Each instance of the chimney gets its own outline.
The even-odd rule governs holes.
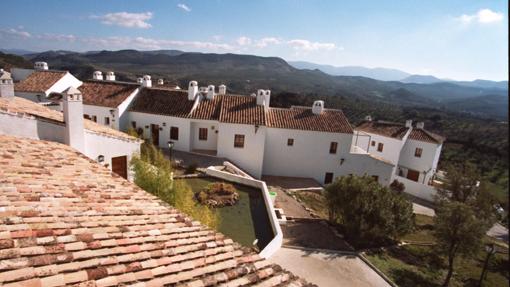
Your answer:
[[[424,122],[417,122],[416,124],[416,128],[420,129],[424,129]]]
[[[264,105],[264,109],[267,110],[269,108],[270,104],[270,99],[271,91],[269,90],[265,90],[265,96]]]
[[[213,85],[209,85],[207,89],[207,99],[210,100],[214,99],[215,93],[215,86]]]
[[[160,79],[162,78],[158,79],[157,84],[160,85],[164,85],[164,79]]]
[[[103,76],[101,71],[95,71],[93,74],[93,79],[96,80],[103,80]]]
[[[142,81],[142,86],[150,88],[151,86],[152,88],[152,85],[151,76],[149,75],[144,75]]]
[[[226,85],[223,84],[219,86],[219,94],[221,95],[225,95],[227,90],[227,89]]]
[[[13,98],[14,96],[14,86],[12,78],[10,73],[2,69],[0,69],[0,97],[5,98]]]
[[[196,95],[198,94],[198,83],[195,81],[191,81],[189,82],[188,93],[188,100],[194,100]]]
[[[365,121],[371,122],[372,121],[372,117],[369,115],[368,114],[365,118]]]
[[[47,62],[35,62],[34,67],[35,70],[48,70],[48,66]]]
[[[405,127],[410,128],[412,128],[412,120],[406,120],[405,125]]]
[[[256,100],[256,104],[259,105],[264,105],[265,99],[265,91],[261,89],[260,89],[258,90],[257,91]]]
[[[137,79],[137,83],[139,84],[143,84],[143,78],[142,77],[138,77]]]
[[[83,109],[82,96],[81,92],[77,89],[73,87],[69,87],[68,89],[63,92],[63,110],[65,126],[65,144],[66,144],[83,153],[85,151],[84,144],[84,128]]]
[[[109,81],[115,81],[116,79],[115,75],[113,71],[108,71],[106,74],[106,80]]]
[[[312,108],[312,113],[318,115],[319,115],[323,112],[324,108],[324,101],[320,100],[316,100],[318,101],[314,101]]]

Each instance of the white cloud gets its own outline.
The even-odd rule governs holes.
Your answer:
[[[190,12],[191,10],[191,8],[185,4],[181,3],[180,3],[176,6],[179,8],[187,12]]]
[[[71,34],[54,34],[44,33],[46,34],[38,35],[36,37],[37,39],[41,39],[49,41],[69,42],[73,42],[77,40],[77,37]]]
[[[160,39],[140,37],[109,37],[105,38],[87,38],[81,39],[84,43],[95,46],[95,47],[100,46],[106,49],[121,49],[125,48],[140,49],[160,49],[183,48],[192,50],[195,49],[211,51],[230,51],[234,49],[231,45],[223,43],[215,43],[204,41],[185,41],[164,39]]]
[[[91,18],[96,19],[100,19],[101,23],[108,25],[114,25],[123,27],[134,28],[140,28],[145,29],[150,28],[153,26],[145,21],[152,19],[150,18],[154,17],[152,12],[137,13],[121,12],[114,13],[109,13],[104,15],[98,16],[93,15]]]
[[[263,48],[267,47],[269,45],[276,45],[281,43],[282,42],[278,39],[273,37],[266,37],[257,41],[255,45],[256,47]]]
[[[482,9],[477,12],[477,13],[469,15],[465,14],[464,14],[457,18],[460,21],[465,24],[469,24],[475,22],[482,24],[487,24],[492,23],[499,22],[503,20],[503,13],[499,12],[496,12],[489,9]]]
[[[328,50],[332,50],[336,48],[336,45],[333,43],[328,43],[312,42],[308,40],[300,39],[294,39],[286,42],[288,44],[296,50],[305,51],[310,52],[308,51]]]
[[[0,37],[7,37],[22,38],[26,39],[27,38],[31,38],[32,36],[29,32],[23,31],[21,26],[21,28],[16,29],[12,28],[4,29],[0,29]]]
[[[246,46],[251,44],[252,42],[253,41],[249,38],[244,36],[239,37],[236,41],[236,43],[240,46]]]

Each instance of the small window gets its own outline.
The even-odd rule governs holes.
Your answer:
[[[415,151],[415,157],[416,157],[420,158],[422,154],[422,150],[423,152],[422,148],[416,148]]]
[[[329,172],[327,172],[325,173],[324,184],[328,184],[332,182],[333,180],[333,173]]]
[[[371,146],[375,146],[376,142],[372,140],[371,142]]]
[[[289,138],[287,142],[288,147],[289,146],[293,146],[294,142],[294,139],[290,138]]]
[[[88,114],[84,114],[84,118],[90,120],[91,118]]]
[[[337,142],[331,142],[330,144],[330,148],[329,153],[332,154],[336,154],[337,150],[338,144]]]
[[[199,128],[199,140],[205,141],[207,140],[207,136],[208,130],[207,128]]]
[[[234,147],[237,148],[244,148],[244,141],[245,137],[244,135],[236,134],[234,138]]]
[[[92,117],[92,121],[96,122],[97,124],[97,116],[93,115]]]
[[[178,140],[179,128],[177,127],[171,127],[170,130],[170,139],[174,140]]]
[[[136,126],[136,121],[132,121],[131,124],[132,128],[135,129],[136,129],[137,125]]]
[[[110,118],[109,117],[105,117],[104,120],[104,124],[106,125],[110,125]]]
[[[378,181],[379,176],[375,175],[372,175],[372,179],[373,178],[375,182],[379,182]]]
[[[382,152],[384,147],[384,144],[382,143],[378,143],[377,151],[380,152]]]

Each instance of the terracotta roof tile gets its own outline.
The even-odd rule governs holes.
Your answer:
[[[275,265],[270,264],[248,249],[237,244],[223,235],[193,221],[175,209],[120,177],[112,174],[110,170],[81,155],[68,146],[57,143],[0,135],[0,249],[0,285],[7,286],[57,286],[75,284],[79,286],[113,286],[122,284],[140,286],[160,286],[171,284],[193,286],[207,286],[224,283],[269,286],[288,284],[296,286],[306,286],[306,282]],[[33,196],[37,201],[28,201],[27,195]],[[89,248],[92,243],[98,248]],[[112,196],[106,200],[104,195]]]
[[[221,96],[215,96],[213,100],[202,99],[198,105],[188,117],[195,119],[214,120],[219,120],[220,116],[221,109],[223,97]]]
[[[383,136],[401,139],[403,138],[409,129],[403,125],[398,123],[394,123],[381,121],[365,121],[355,128],[359,130],[370,133],[378,134]]]
[[[256,104],[256,98],[251,96],[228,95],[220,96],[222,99],[222,104],[220,118],[220,122],[243,124],[258,125],[266,125],[265,116],[265,112],[263,106]]]
[[[23,92],[44,93],[49,89],[68,72],[66,71],[54,71],[49,70],[45,71],[35,71],[28,76],[27,78],[22,81],[15,84],[15,92]]]
[[[415,128],[414,127],[409,136],[409,139],[433,143],[440,144],[444,141],[444,138],[441,136],[422,129]]]
[[[177,117],[187,117],[191,111],[194,103],[193,101],[189,101],[187,91],[170,90],[153,88],[145,88],[140,91],[140,93],[133,102],[130,108],[130,111],[137,112],[165,115]]]
[[[271,108],[269,109],[267,122],[269,127],[277,128],[292,129],[340,133],[352,133],[352,128],[347,119],[341,110],[326,109],[319,115],[313,114],[311,108],[305,107],[292,107],[291,109]]]
[[[108,81],[84,81],[82,85],[78,88],[82,93],[83,103],[87,105],[92,105],[108,107],[114,108],[117,107],[129,97],[140,85],[132,83],[128,83]]]
[[[1,98],[0,96],[0,111],[28,115],[53,121],[60,123],[64,123],[63,115],[61,112],[53,110],[31,101],[17,97],[11,99]],[[93,122],[89,120],[84,120],[85,128],[90,131],[109,136],[130,140],[138,140],[138,139],[127,134]]]

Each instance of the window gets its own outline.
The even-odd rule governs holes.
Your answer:
[[[372,179],[373,178],[375,182],[378,182],[378,178],[380,178],[376,175],[372,175]]]
[[[330,144],[330,148],[329,153],[332,154],[336,154],[337,150],[338,144],[337,142],[331,142]]]
[[[84,114],[84,118],[90,120],[91,118],[88,114]]]
[[[104,124],[106,125],[110,125],[110,118],[109,117],[105,117],[104,120]]]
[[[325,173],[324,184],[328,184],[332,182],[333,180],[333,173],[329,172],[327,172]]]
[[[136,121],[132,121],[131,124],[132,128],[135,129],[136,129]]]
[[[237,148],[244,148],[244,141],[245,137],[244,135],[236,134],[234,138],[234,147]]]
[[[97,124],[97,116],[93,115],[92,117],[92,121],[96,122]]]
[[[171,127],[170,130],[170,139],[174,140],[178,140],[179,128],[177,127]]]
[[[384,144],[382,143],[378,143],[377,151],[380,152],[384,151],[383,150]]]
[[[375,146],[376,142],[375,141],[371,141],[371,146]]]
[[[207,139],[207,132],[208,132],[207,128],[199,128],[199,140],[201,140],[206,141]]]
[[[294,139],[290,138],[289,138],[287,142],[288,147],[289,146],[293,146],[294,142]]]
[[[415,151],[415,157],[416,157],[420,158],[422,154],[422,150],[423,152],[422,148],[416,148]]]

